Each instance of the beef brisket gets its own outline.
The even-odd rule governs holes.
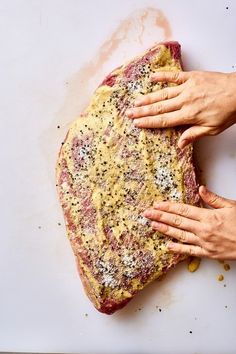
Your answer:
[[[87,109],[71,126],[61,149],[57,164],[57,182],[60,201],[63,209],[68,236],[76,258],[79,271],[86,293],[99,311],[110,314],[121,308],[149,283],[177,264],[184,257],[172,254],[166,248],[167,238],[160,233],[152,230],[148,220],[142,216],[143,210],[152,205],[153,201],[168,200],[178,201],[196,205],[199,201],[198,190],[192,156],[191,144],[182,151],[178,148],[177,143],[182,131],[180,128],[162,129],[138,129],[124,114],[127,108],[131,107],[136,97],[162,88],[168,84],[155,84],[150,81],[150,74],[163,70],[181,70],[180,45],[176,42],[166,42],[157,45],[109,74],[94,93]]]

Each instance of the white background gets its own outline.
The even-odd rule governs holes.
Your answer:
[[[110,70],[129,58],[168,36],[155,22],[161,10],[169,22],[172,32],[169,37],[182,43],[184,68],[225,71],[234,71],[236,67],[236,2],[215,0],[209,1],[191,0],[166,1],[124,0],[116,1],[96,0],[0,0],[0,113],[1,117],[0,140],[0,199],[1,203],[0,264],[0,351],[76,352],[82,354],[143,353],[178,354],[232,354],[236,352],[236,265],[231,261],[231,270],[225,273],[221,263],[204,260],[198,272],[191,274],[186,271],[186,264],[181,264],[162,281],[154,283],[141,293],[123,310],[112,316],[107,316],[97,312],[84,294],[76,269],[70,246],[66,238],[62,215],[55,191],[54,170],[56,156],[69,124],[83,109],[96,86]],[[236,199],[236,126],[220,136],[202,140],[197,146],[197,155],[208,186],[224,196]],[[223,282],[217,282],[217,275],[223,273],[225,277]]]

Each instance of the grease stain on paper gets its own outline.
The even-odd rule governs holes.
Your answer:
[[[172,33],[170,25],[162,11],[154,8],[149,7],[144,9],[136,11],[121,22],[109,37],[101,46],[94,55],[93,59],[84,64],[68,81],[67,92],[64,103],[58,114],[58,124],[71,121],[77,117],[86,107],[93,92],[106,75],[116,67],[151,46],[158,42],[168,40],[171,38]]]
[[[109,72],[123,63],[142,52],[156,43],[163,41],[170,40],[172,35],[171,27],[165,15],[161,10],[152,7],[148,7],[135,11],[125,18],[119,24],[94,54],[93,58],[82,65],[78,71],[65,81],[66,91],[64,102],[56,114],[56,118],[52,122],[48,129],[43,133],[40,141],[50,175],[50,180],[54,181],[54,172],[55,164],[61,143],[64,139],[70,123],[78,117],[88,105],[91,95],[99,84]],[[60,125],[60,129],[56,128]]]

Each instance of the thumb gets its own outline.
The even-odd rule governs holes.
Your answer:
[[[182,149],[189,144],[193,142],[203,136],[207,135],[210,128],[206,127],[199,126],[195,125],[197,126],[193,126],[185,130],[181,136],[178,142],[178,146],[181,150]]]
[[[232,207],[232,203],[231,200],[221,197],[214,193],[210,191],[204,186],[200,186],[199,191],[200,196],[205,203],[213,208],[217,209],[219,208]]]

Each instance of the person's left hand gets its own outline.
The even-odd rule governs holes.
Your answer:
[[[167,245],[168,249],[172,252],[191,255],[201,257],[205,256],[210,258],[222,260],[236,260],[236,201],[231,200],[220,197],[209,191],[203,185],[199,189],[199,193],[203,201],[214,209],[207,209],[180,203],[170,202],[164,202],[154,203],[153,207],[144,211],[143,216],[152,220],[151,224],[154,229],[164,234],[181,242],[180,243],[169,241]]]

